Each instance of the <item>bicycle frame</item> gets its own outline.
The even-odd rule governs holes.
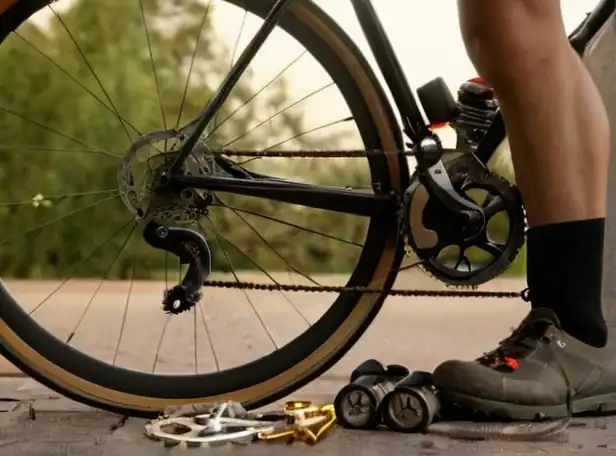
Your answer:
[[[263,177],[250,179],[204,176],[184,176],[176,172],[204,130],[226,99],[241,75],[245,70],[273,29],[282,13],[292,0],[277,0],[262,26],[232,69],[211,102],[197,119],[189,124],[191,135],[182,147],[178,158],[171,168],[168,182],[180,188],[195,188],[240,194],[344,213],[370,217],[391,209],[397,204],[400,195],[384,195],[344,188],[326,187]],[[404,134],[416,145],[433,134],[424,119],[399,61],[371,0],[350,0],[361,27],[394,100],[401,119]],[[616,0],[602,0],[597,7],[575,31],[569,39],[578,53],[582,54],[589,43],[604,25],[616,7]],[[507,137],[503,120],[499,112],[475,153],[480,162],[486,164],[498,146]]]

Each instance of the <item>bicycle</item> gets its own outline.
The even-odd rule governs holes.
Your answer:
[[[98,407],[130,415],[152,416],[169,406],[227,400],[241,402],[248,409],[262,406],[291,393],[328,370],[354,345],[376,316],[387,296],[394,294],[413,296],[423,292],[391,289],[407,249],[417,252],[423,268],[446,284],[476,286],[501,275],[515,259],[524,242],[525,221],[522,201],[514,186],[489,171],[486,166],[507,135],[493,92],[478,79],[462,85],[457,102],[439,78],[418,89],[422,112],[370,0],[350,0],[395,103],[402,127],[372,69],[353,41],[319,7],[307,0],[226,0],[231,4],[265,20],[206,107],[185,127],[141,135],[123,157],[117,174],[123,204],[144,228],[143,237],[150,246],[176,256],[189,268],[179,284],[167,290],[163,301],[165,311],[171,315],[193,310],[195,317],[204,286],[253,290],[327,292],[339,294],[331,308],[307,331],[273,353],[244,365],[212,374],[160,375],[121,368],[89,356],[50,334],[19,306],[6,287],[0,288],[0,352],[26,374],[70,398]],[[212,258],[208,240],[195,230],[173,224],[192,223],[218,203],[217,193],[235,194],[363,217],[370,222],[352,278],[343,286],[264,284],[210,280]],[[301,43],[332,78],[348,106],[364,144],[363,150],[323,152],[213,150],[199,139],[207,136],[229,93],[277,26]],[[276,178],[250,171],[238,161],[271,156],[366,158],[371,172],[371,189],[335,188]],[[45,0],[0,0],[0,42],[50,2]],[[133,158],[139,151],[162,142],[175,144],[150,171],[147,197],[141,197],[133,180]],[[615,8],[615,0],[603,0],[570,37],[572,44],[580,54],[605,25]],[[491,260],[476,267],[461,250],[453,263],[437,261],[444,243],[478,247],[493,256]],[[458,131],[460,157],[445,163],[437,126],[448,123]],[[488,222],[497,212],[505,212],[509,219],[509,235],[503,243],[491,242],[486,233]],[[481,203],[467,195],[469,190],[482,190],[488,194]],[[408,156],[416,158],[417,170],[410,174]]]

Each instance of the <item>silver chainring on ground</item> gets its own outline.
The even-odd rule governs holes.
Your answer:
[[[190,411],[182,409],[145,424],[145,435],[153,440],[160,441],[169,446],[181,445],[195,447],[228,443],[248,443],[254,440],[260,433],[271,433],[283,424],[269,421],[253,420],[240,404],[229,402],[214,404],[197,407]]]

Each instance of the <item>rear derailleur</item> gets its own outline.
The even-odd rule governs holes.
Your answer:
[[[188,269],[181,283],[165,291],[163,302],[163,310],[169,314],[180,314],[193,308],[200,300],[202,296],[201,290],[204,282],[211,273],[211,251],[205,238],[199,233],[190,229],[178,227],[168,227],[151,220],[144,229],[143,236],[146,242],[154,247],[176,255],[179,259],[181,265],[188,265]]]

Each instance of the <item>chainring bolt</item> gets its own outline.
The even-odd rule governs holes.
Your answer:
[[[161,226],[156,229],[156,233],[158,237],[162,239],[166,238],[169,232],[167,227],[163,226]]]
[[[193,201],[194,199],[195,194],[192,188],[186,188],[181,191],[180,196],[182,200],[189,203]]]

